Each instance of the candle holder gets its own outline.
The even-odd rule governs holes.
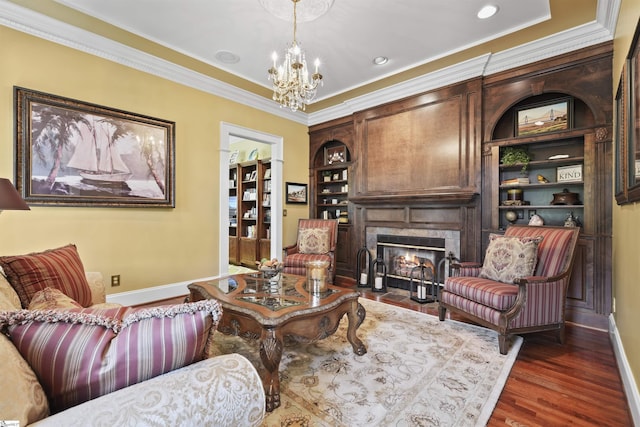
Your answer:
[[[372,270],[373,278],[372,283],[371,281],[372,286],[371,288],[373,292],[387,292],[387,267],[382,258],[376,258],[373,264]]]
[[[358,287],[371,287],[372,283],[371,282],[373,278],[372,272],[373,262],[373,258],[369,250],[365,246],[357,252],[356,263],[356,275],[355,279]]]
[[[410,299],[419,303],[423,304],[437,301],[437,288],[434,282],[434,273],[432,268],[423,264],[412,268],[410,275],[409,292],[410,290]]]
[[[319,261],[310,261],[306,263],[307,281],[307,288],[310,294],[325,294],[328,290],[327,276],[328,272],[329,262],[327,261],[317,260]]]

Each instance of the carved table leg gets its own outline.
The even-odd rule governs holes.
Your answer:
[[[367,351],[365,346],[362,342],[356,335],[357,330],[365,318],[366,314],[365,308],[356,300],[351,303],[351,307],[347,314],[349,319],[348,326],[347,337],[353,348],[354,353],[358,355],[364,355]]]
[[[260,356],[263,364],[266,369],[266,373],[263,382],[266,398],[266,411],[270,412],[280,406],[280,393],[279,370],[279,366],[281,359],[283,348],[283,342],[274,329],[265,329],[262,330],[262,335],[260,341]]]

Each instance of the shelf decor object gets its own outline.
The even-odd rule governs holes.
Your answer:
[[[501,163],[506,166],[519,165],[523,165],[520,172],[524,176],[527,172],[528,165],[531,160],[531,156],[528,152],[527,147],[514,147],[510,146],[504,148],[500,159]]]
[[[555,99],[552,101],[524,106],[516,111],[515,136],[531,135],[566,130],[572,127],[571,116],[572,98]]]
[[[347,161],[346,147],[343,145],[339,146],[331,147],[325,147],[325,165],[331,165],[337,163],[343,163]]]
[[[557,182],[581,182],[583,179],[583,172],[582,163],[577,165],[573,165],[560,167],[557,168]]]

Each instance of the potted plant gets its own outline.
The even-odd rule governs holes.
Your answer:
[[[505,147],[502,152],[501,163],[508,166],[513,165],[522,165],[521,174],[526,176],[529,162],[531,161],[531,157],[526,148],[524,147]]]

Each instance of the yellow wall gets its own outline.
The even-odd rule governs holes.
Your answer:
[[[615,319],[619,334],[630,366],[635,378],[636,384],[640,384],[640,335],[637,331],[637,326],[640,322],[640,311],[638,307],[640,303],[640,262],[638,262],[638,242],[640,242],[640,207],[638,203],[622,206],[618,206],[614,201],[613,216],[613,292],[616,303]],[[640,0],[623,0],[618,20],[614,44],[613,85],[615,94],[625,58],[628,52],[640,13]]]
[[[32,207],[31,211],[4,211],[0,217],[0,255],[25,253],[73,243],[77,245],[86,270],[102,272],[106,277],[120,273],[122,285],[108,290],[109,294],[210,276],[218,273],[218,238],[219,138],[221,121],[281,136],[284,140],[284,181],[308,182],[308,130],[305,126],[87,54],[0,26],[0,177],[14,178],[14,132],[13,85],[176,122],[176,209],[135,208]],[[308,206],[290,209],[284,223],[284,245],[294,242],[297,217],[308,217]]]

